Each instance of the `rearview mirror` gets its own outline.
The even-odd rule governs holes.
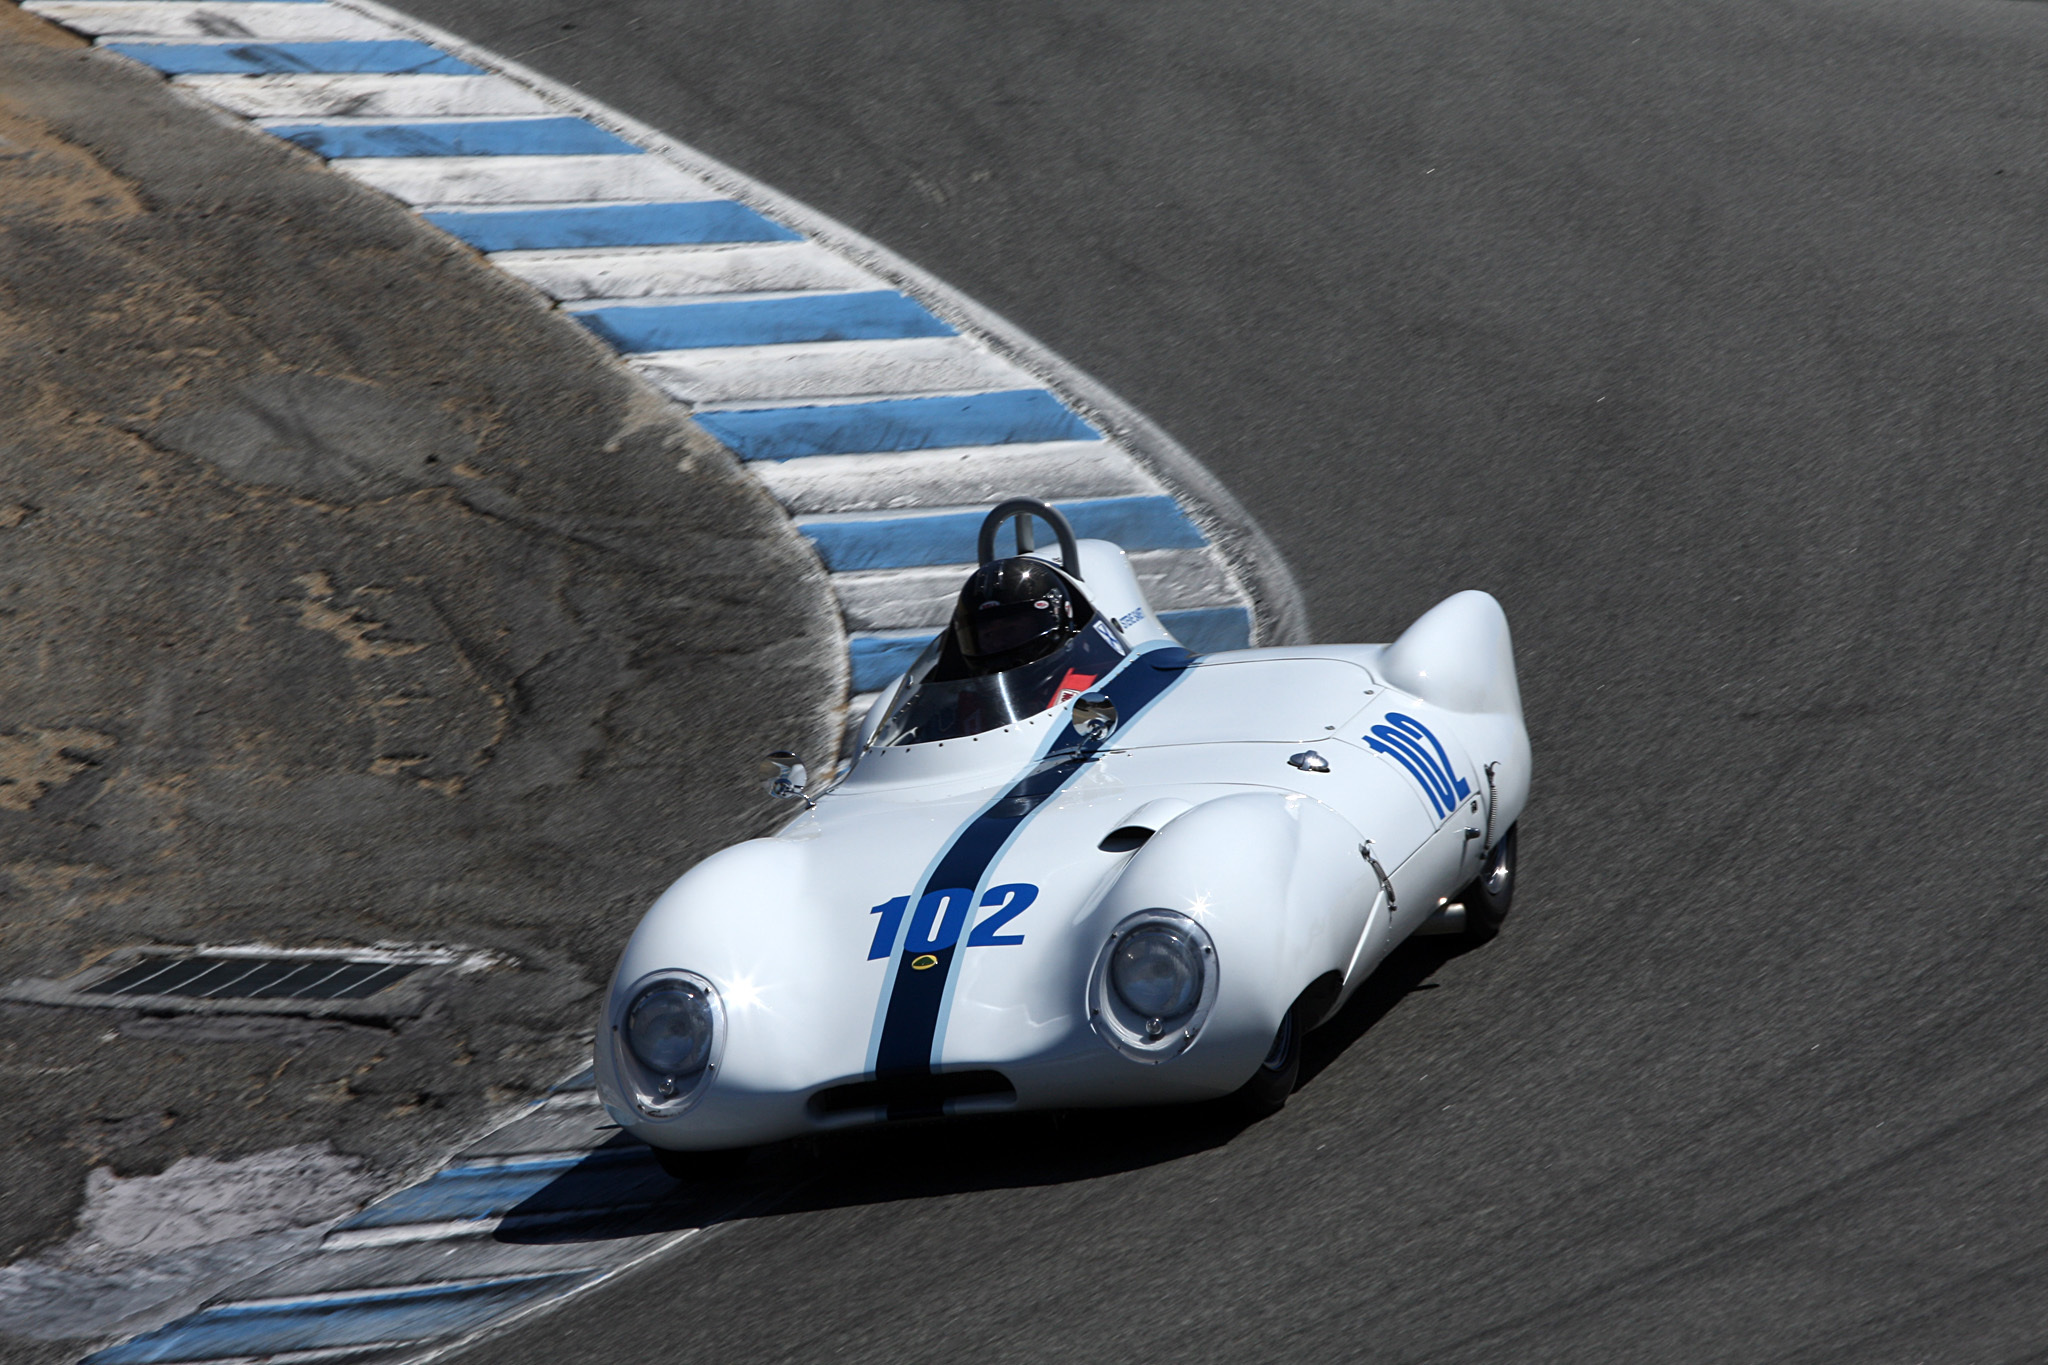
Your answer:
[[[763,771],[769,775],[766,790],[771,797],[783,799],[803,799],[810,804],[805,790],[808,784],[808,772],[798,755],[789,751],[775,751],[767,756],[762,765]]]
[[[1098,742],[1106,739],[1114,730],[1118,721],[1117,709],[1112,699],[1105,692],[1091,691],[1082,695],[1073,705],[1073,727],[1087,738]]]

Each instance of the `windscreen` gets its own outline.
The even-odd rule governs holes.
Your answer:
[[[876,748],[934,742],[986,732],[1037,714],[1091,688],[1127,657],[1129,649],[1116,627],[1099,617],[1050,656],[1002,672],[947,681],[924,681],[938,655],[929,650],[895,708],[877,730],[870,746]]]

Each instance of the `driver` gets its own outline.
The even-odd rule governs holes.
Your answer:
[[[1095,613],[1073,582],[1048,562],[1026,555],[984,563],[969,577],[959,597],[941,656],[927,676],[931,681],[948,681],[1000,673],[1046,658],[1084,629]]]

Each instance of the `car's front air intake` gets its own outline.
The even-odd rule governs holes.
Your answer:
[[[814,1119],[826,1120],[884,1110],[889,1120],[940,1116],[950,1102],[973,1101],[955,1108],[999,1108],[1015,1102],[1016,1090],[1006,1077],[994,1070],[973,1070],[932,1074],[904,1074],[831,1086],[812,1094],[807,1105]]]

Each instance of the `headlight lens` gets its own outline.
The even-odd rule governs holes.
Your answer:
[[[627,1013],[624,1030],[626,1042],[634,1058],[656,1076],[677,1082],[701,1073],[710,1058],[714,1031],[714,1006],[705,987],[686,980],[663,980],[650,985],[637,996]]]
[[[1202,997],[1205,969],[1201,947],[1189,936],[1166,924],[1148,923],[1131,930],[1114,949],[1109,964],[1110,983],[1124,1005],[1145,1018],[1171,1024],[1192,1012]]]

